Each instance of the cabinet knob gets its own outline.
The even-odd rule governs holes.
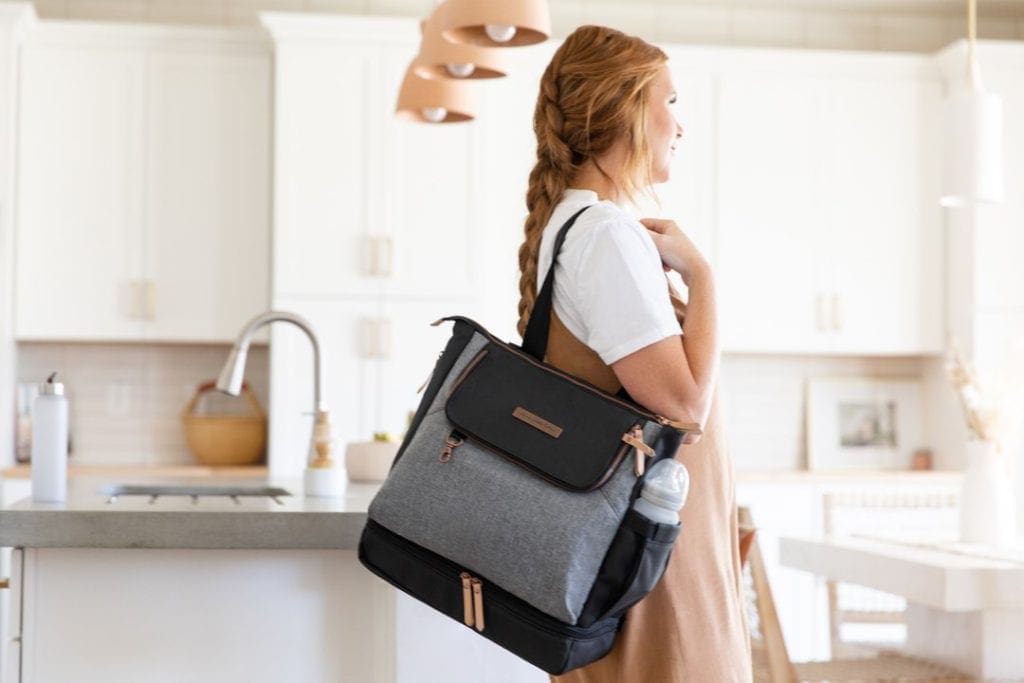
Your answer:
[[[362,354],[364,358],[377,360],[390,358],[391,352],[391,321],[386,318],[367,318],[362,321]]]
[[[815,323],[816,329],[820,332],[828,331],[830,327],[829,323],[830,319],[829,306],[830,299],[826,295],[818,293],[815,299]]]
[[[157,299],[157,292],[156,283],[152,280],[144,280],[144,319],[148,321],[152,321],[156,319]]]
[[[379,236],[366,236],[367,271],[370,276],[379,277],[387,277],[391,275],[393,264],[393,246],[391,237]]]
[[[833,293],[831,297],[831,329],[834,331],[841,331],[843,327],[844,314],[841,295]]]

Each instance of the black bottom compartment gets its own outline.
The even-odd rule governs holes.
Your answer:
[[[600,620],[585,628],[566,625],[543,613],[487,581],[485,577],[478,577],[484,582],[484,630],[479,634],[550,674],[559,674],[583,666],[604,656],[611,648],[623,620],[619,617]],[[393,533],[369,518],[359,543],[359,559],[368,569],[404,592],[463,624],[462,582],[460,578],[463,568]]]

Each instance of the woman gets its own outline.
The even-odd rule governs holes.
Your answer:
[[[690,240],[672,220],[634,219],[622,206],[669,177],[671,159],[682,131],[670,108],[676,98],[665,53],[644,41],[607,28],[586,25],[572,33],[554,55],[542,78],[534,119],[538,159],[529,177],[525,239],[520,251],[519,331],[522,335],[549,263],[555,234],[573,213],[588,206],[568,233],[558,259],[547,361],[614,393],[624,388],[635,401],[656,413],[703,426],[703,436],[688,437],[676,456],[690,470],[691,494],[680,515],[684,527],[662,580],[649,596],[629,610],[613,650],[603,659],[552,680],[558,683],[727,683],[751,681],[749,643],[742,604],[733,474],[726,452],[715,399],[719,351],[716,331],[714,285],[709,265]],[[688,288],[688,302],[684,304],[662,271],[676,270]]]

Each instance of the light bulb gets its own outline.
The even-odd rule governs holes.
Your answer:
[[[423,118],[430,122],[437,123],[443,121],[447,115],[447,109],[443,107],[422,107],[421,112]]]
[[[450,63],[446,65],[446,69],[451,76],[458,78],[467,78],[475,71],[475,65],[471,63]]]
[[[516,27],[511,25],[493,24],[485,24],[485,31],[488,37],[492,40],[499,43],[504,43],[510,41],[516,34]]]

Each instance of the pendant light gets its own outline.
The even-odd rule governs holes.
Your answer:
[[[475,118],[476,112],[475,102],[469,84],[461,80],[451,79],[428,79],[420,76],[415,72],[416,60],[407,69],[399,93],[396,109],[396,116],[403,120],[430,123],[452,123],[469,121]]]
[[[504,51],[471,44],[449,42],[442,34],[442,14],[447,10],[447,3],[439,6],[426,21],[421,23],[422,40],[419,54],[415,63],[415,72],[425,78],[481,79],[503,77],[508,73],[507,62]]]
[[[979,203],[998,203],[1003,201],[1004,191],[1003,166],[1003,109],[1001,96],[985,91],[975,54],[976,32],[976,0],[968,0],[968,54],[966,79],[952,87],[944,103],[945,151],[942,192],[939,202],[943,207],[963,207]]]
[[[449,41],[489,47],[512,47],[529,45],[542,42],[550,36],[551,30],[550,12],[546,0],[446,0],[442,17],[443,34]]]

